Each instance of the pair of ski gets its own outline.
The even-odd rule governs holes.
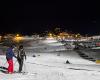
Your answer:
[[[14,71],[14,74],[18,73],[19,74],[27,75],[29,73],[27,72],[22,72]]]
[[[28,75],[36,75],[38,73],[34,73],[24,72],[20,72],[14,71],[15,74],[19,73],[17,74]]]

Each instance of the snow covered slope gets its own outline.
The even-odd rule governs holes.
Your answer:
[[[72,51],[64,50],[64,47],[60,47],[58,52],[57,50],[56,52],[56,48],[59,49],[56,47],[60,46],[64,46],[62,45],[60,45],[52,46],[56,43],[60,44],[62,43],[56,42],[48,43],[44,43],[44,41],[39,41],[38,43],[34,43],[33,45],[32,42],[30,47],[25,47],[25,48],[27,52],[27,60],[24,62],[23,71],[28,72],[27,74],[17,74],[19,73],[11,74],[6,74],[1,71],[0,72],[0,80],[100,80],[100,65],[96,65],[95,63],[84,59],[79,56],[77,52],[70,50]],[[3,55],[1,56],[0,57],[0,66],[2,66],[7,67],[9,65],[6,63],[6,59],[4,55]],[[18,62],[17,64],[15,57],[14,60],[14,70],[17,71],[18,69]],[[66,60],[70,60],[68,61],[72,64],[66,64]],[[44,49],[41,47],[44,47],[44,46],[49,49]],[[33,53],[36,57],[32,57]],[[42,49],[39,51],[37,50]],[[53,49],[53,50],[50,49],[54,48]],[[51,45],[52,43],[53,45]]]

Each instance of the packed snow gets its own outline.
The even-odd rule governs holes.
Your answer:
[[[42,40],[37,43],[31,42],[31,46],[29,46],[25,47],[25,48],[27,55],[27,59],[28,60],[24,61],[23,72],[27,72],[25,74],[23,73],[19,73],[7,74],[3,73],[0,69],[0,80],[100,80],[100,65],[95,63],[96,62],[89,61],[82,58],[78,55],[78,53],[72,50],[66,50],[66,49],[60,42],[53,40],[55,41],[49,41],[48,39],[43,41]],[[5,55],[0,55],[0,66],[8,67],[8,65],[6,61]],[[18,64],[16,59],[14,58],[13,57],[14,63],[14,70],[17,71],[18,69]],[[70,63],[71,64],[66,64],[67,59]],[[36,56],[33,56],[34,55]]]

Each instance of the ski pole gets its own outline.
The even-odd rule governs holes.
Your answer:
[[[27,71],[26,66],[24,61],[23,65],[25,65],[23,67],[25,68],[23,69],[26,74]]]
[[[2,68],[3,67],[6,65],[7,61],[3,64]]]
[[[23,64],[24,66],[22,67],[24,67],[23,71],[26,72],[26,67],[24,62]]]
[[[17,59],[14,64],[15,65],[17,61]]]

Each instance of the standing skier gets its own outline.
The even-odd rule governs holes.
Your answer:
[[[19,74],[22,70],[24,58],[26,61],[26,56],[25,52],[23,48],[23,45],[20,45],[18,51],[17,58],[19,65],[19,72],[18,70]]]
[[[13,51],[14,46],[11,45],[7,50],[6,54],[6,58],[9,65],[8,68],[8,72],[6,73],[12,74],[13,72],[14,67],[13,62],[13,57],[15,57],[16,59],[16,57]]]

